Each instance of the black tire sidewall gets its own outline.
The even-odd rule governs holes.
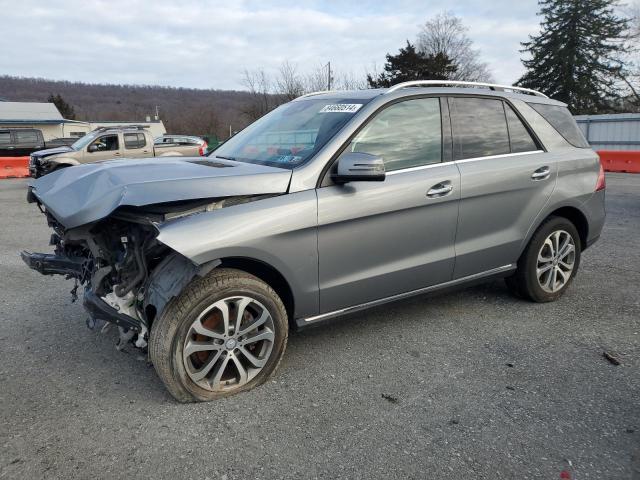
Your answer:
[[[183,305],[182,309],[166,308],[161,321],[171,321],[170,327],[163,334],[171,337],[170,350],[162,353],[163,361],[169,361],[171,373],[176,385],[196,401],[207,401],[236,394],[251,389],[267,380],[275,371],[284,353],[288,335],[288,323],[286,311],[282,303],[273,290],[260,280],[243,272],[236,276],[227,274],[221,278],[223,285],[217,288],[188,288],[173,300]],[[274,344],[268,361],[259,373],[245,385],[229,391],[215,392],[204,389],[193,382],[186,371],[182,358],[184,342],[191,325],[204,310],[216,301],[233,296],[245,296],[250,297],[261,303],[269,311],[274,323],[275,335]],[[176,310],[182,310],[182,314],[176,314]],[[164,318],[165,313],[173,318]]]
[[[548,302],[553,301],[561,297],[573,281],[578,271],[580,263],[582,246],[579,234],[573,223],[566,219],[561,217],[552,217],[543,224],[535,233],[530,242],[524,260],[524,264],[519,267],[524,267],[524,285],[526,294],[533,300],[537,302]],[[569,279],[566,283],[559,291],[551,293],[543,290],[539,283],[536,273],[538,254],[548,236],[558,230],[564,230],[570,234],[574,242],[576,248],[574,268]]]

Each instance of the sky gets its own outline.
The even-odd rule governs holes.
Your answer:
[[[392,2],[288,0],[266,1],[243,0],[222,2],[199,0],[106,0],[0,0],[3,45],[0,49],[0,75],[25,76],[93,83],[142,84],[200,88],[243,89],[243,71],[263,69],[268,73],[275,73],[284,60],[294,64],[299,72],[310,71],[330,61],[336,71],[359,77],[376,67],[381,70],[388,52],[395,53],[408,40],[414,42],[421,24],[446,9],[461,17],[475,46],[490,69],[497,83],[512,84],[523,73],[519,44],[540,29],[537,0],[397,0]]]

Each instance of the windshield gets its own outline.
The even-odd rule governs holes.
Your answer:
[[[80,138],[75,142],[70,147],[76,151],[80,151],[90,143],[97,137],[98,133],[99,132],[91,132],[86,135]]]
[[[306,162],[326,144],[368,100],[329,99],[325,98],[295,101],[285,104],[261,118],[217,148],[211,155],[219,158],[267,165],[291,169]]]

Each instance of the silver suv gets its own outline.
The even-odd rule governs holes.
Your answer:
[[[566,290],[577,273],[582,251],[596,241],[604,223],[604,175],[597,155],[590,149],[565,105],[530,90],[486,84],[423,81],[400,84],[388,89],[309,94],[287,103],[255,122],[206,157],[109,161],[55,172],[32,183],[27,197],[41,207],[54,231],[51,254],[22,252],[25,262],[40,273],[69,275],[84,287],[83,301],[92,327],[111,321],[120,327],[121,340],[147,349],[158,373],[173,396],[180,401],[209,400],[244,391],[264,382],[275,370],[284,352],[290,327],[304,327],[340,315],[404,298],[501,276],[515,295],[534,302],[556,301]]]

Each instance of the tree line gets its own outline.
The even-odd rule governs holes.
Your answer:
[[[100,85],[0,76],[1,96],[14,101],[49,101],[55,103],[66,117],[82,120],[141,120],[157,112],[171,133],[210,135],[222,139],[281,104],[308,92],[331,89],[354,89],[387,87],[403,81],[430,79],[493,82],[491,70],[473,44],[461,19],[449,12],[444,12],[424,22],[412,41],[408,39],[396,53],[388,53],[381,72],[374,68],[360,75],[349,72],[337,72],[328,64],[320,64],[307,71],[300,70],[296,64],[288,61],[283,62],[275,74],[268,74],[264,69],[244,70],[242,81],[245,91],[229,91],[130,85]],[[615,0],[539,0],[540,32],[523,41],[520,52],[525,72],[515,85],[534,89],[568,104],[573,114],[640,112],[640,64],[638,58],[640,43],[640,1],[624,8]]]

